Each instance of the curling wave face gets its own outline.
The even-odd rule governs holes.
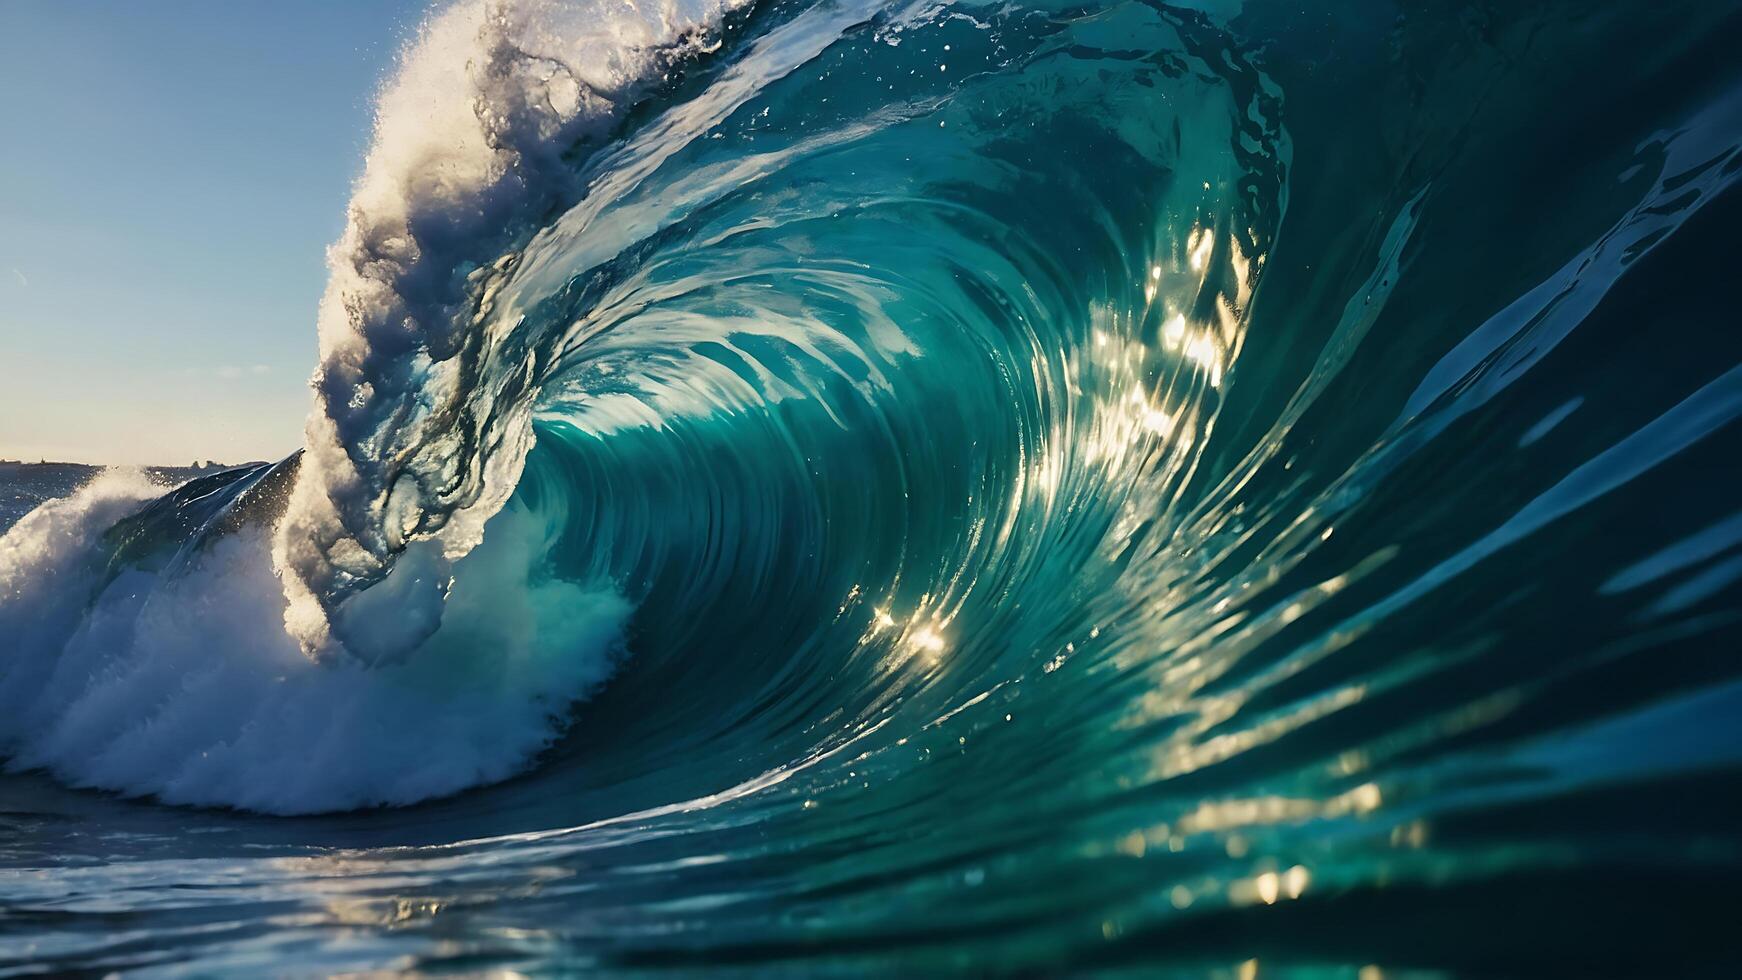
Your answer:
[[[67,906],[63,965],[94,968],[171,958],[235,969],[296,944],[337,970],[409,954],[417,964],[794,965],[803,970],[1233,963],[1260,952],[1287,962],[1507,967],[1523,948],[1457,940],[1527,905],[1583,901],[1586,927],[1639,888],[1668,900],[1603,937],[1545,918],[1528,951],[1558,963],[1710,964],[1727,955],[1715,939],[1669,939],[1737,863],[1739,590],[1736,417],[1742,413],[1742,345],[1718,282],[1742,161],[1742,79],[1721,52],[1742,37],[1735,15],[1698,3],[1646,15],[1545,3],[1487,14],[1354,3],[1312,15],[1266,3],[842,3],[463,3],[433,16],[388,85],[326,297],[306,448],[282,462],[200,479],[168,496],[118,474],[38,510],[0,537],[0,734],[24,828],[0,861],[49,873],[9,884],[26,905],[63,893],[156,930],[147,951],[96,941],[102,922]],[[84,885],[59,854],[81,832],[106,869]],[[216,946],[191,924],[216,921],[244,938]],[[1376,934],[1381,911],[1417,928]],[[171,886],[199,894],[153,912]]]

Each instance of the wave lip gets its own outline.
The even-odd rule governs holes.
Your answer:
[[[675,0],[637,4],[471,1],[453,5],[427,21],[378,100],[375,136],[349,206],[346,230],[327,256],[332,275],[319,314],[319,357],[301,475],[275,541],[275,562],[287,585],[286,625],[310,653],[328,650],[334,612],[349,596],[383,579],[400,553],[422,541],[426,573],[398,588],[398,601],[419,607],[396,636],[379,626],[352,631],[344,648],[370,661],[397,657],[435,630],[450,563],[478,545],[484,525],[511,494],[530,443],[531,401],[541,380],[532,364],[513,372],[494,369],[516,337],[513,317],[490,315],[490,291],[515,263],[513,251],[551,209],[576,196],[576,149],[597,142],[660,79],[662,69],[716,43],[713,34],[733,3],[720,0]]]

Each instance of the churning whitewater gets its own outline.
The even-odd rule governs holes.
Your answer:
[[[1733,905],[1742,794],[1742,341],[1728,289],[1742,159],[1742,19],[1732,5],[1338,3],[1319,9],[1253,0],[976,3],[494,0],[435,9],[387,79],[318,313],[319,353],[304,447],[166,490],[119,469],[22,517],[0,537],[0,749],[15,841],[0,847],[14,902],[46,918],[12,923],[64,969],[246,970],[291,954],[328,969],[789,968],[799,973],[1172,967],[1194,976],[1256,957],[1335,977],[1375,964],[1492,974],[1595,967],[1659,974],[1734,964],[1707,918]],[[104,939],[118,915],[148,940]]]

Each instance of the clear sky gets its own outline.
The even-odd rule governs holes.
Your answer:
[[[278,3],[205,0],[153,3],[122,0],[0,0],[0,457],[119,463],[184,463],[197,457],[229,462],[280,457],[299,446],[315,352],[315,310],[325,282],[324,249],[341,231],[350,186],[368,145],[373,95],[428,2],[318,0]]]

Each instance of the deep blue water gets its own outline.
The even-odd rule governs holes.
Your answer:
[[[389,86],[323,307],[309,441],[282,461],[198,477],[172,493],[114,473],[34,510],[0,541],[0,972],[689,971],[814,974],[1077,973],[1247,977],[1720,975],[1742,967],[1732,934],[1742,891],[1742,342],[1731,287],[1742,198],[1742,9],[1733,4],[1448,3],[687,3],[635,8],[468,3],[436,15]]]

